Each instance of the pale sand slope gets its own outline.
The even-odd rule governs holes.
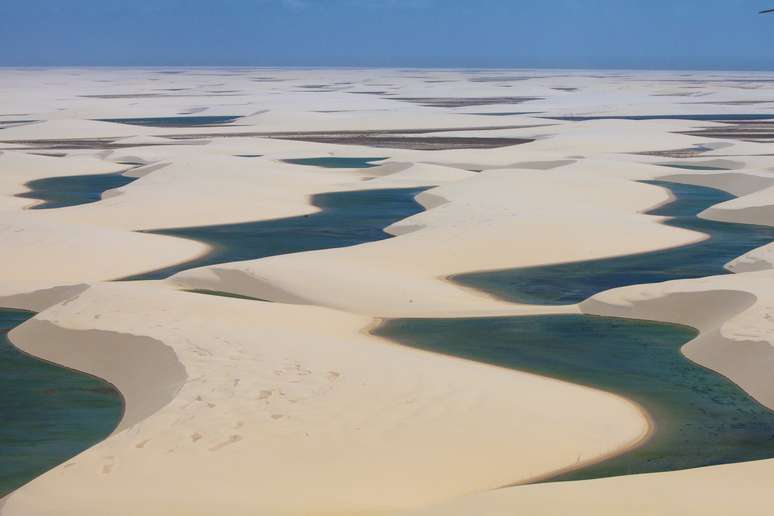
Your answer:
[[[728,192],[737,197],[744,197],[765,190],[774,184],[774,175],[770,172],[745,169],[744,171],[724,172],[693,172],[689,174],[672,174],[664,176],[660,179],[666,181],[710,187]],[[712,207],[703,214],[704,218],[714,219],[708,214],[723,206],[727,206],[731,203],[723,203]],[[731,220],[728,222],[744,222],[740,217],[738,220]],[[756,220],[751,223],[761,223],[765,220]]]
[[[774,269],[774,242],[767,245],[751,251],[727,264],[726,268],[732,272],[738,273],[759,271],[764,270]]]
[[[62,140],[79,138],[90,139],[124,138],[140,135],[155,135],[168,133],[169,129],[143,127],[99,121],[70,119],[50,120],[22,125],[5,129],[0,137],[5,141],[38,140]]]
[[[730,378],[765,405],[774,408],[774,379],[769,372],[774,355],[774,326],[769,316],[774,305],[774,292],[771,288],[772,271],[764,271],[622,288],[599,294],[581,304],[581,310],[589,313],[647,319],[684,324],[697,328],[702,332],[700,337],[686,345],[683,350],[689,358]]]
[[[48,288],[53,286],[115,278],[157,268],[160,263],[172,264],[184,261],[205,252],[206,246],[190,241],[129,232],[108,228],[96,228],[86,223],[67,223],[62,220],[61,209],[28,211],[22,209],[38,201],[15,197],[15,195],[29,190],[23,184],[35,179],[73,175],[121,172],[127,167],[88,157],[67,157],[57,158],[29,155],[16,152],[4,152],[0,157],[0,163],[3,173],[0,177],[0,238],[3,243],[3,251],[0,255],[0,292],[8,288],[6,282],[13,282],[12,291],[22,288],[23,282],[30,281],[30,289]]]
[[[23,288],[22,281],[30,281],[31,290],[83,282],[113,279],[189,260],[208,251],[206,246],[197,242],[132,232],[141,229],[240,222],[300,215],[317,211],[310,203],[312,194],[355,189],[409,187],[433,185],[468,177],[471,173],[443,166],[391,162],[368,173],[288,165],[269,160],[239,158],[203,150],[198,146],[155,147],[153,159],[163,156],[169,159],[126,172],[141,178],[125,187],[105,192],[101,202],[48,210],[19,211],[33,201],[12,196],[26,190],[23,183],[44,177],[126,170],[125,166],[92,157],[45,157],[6,151],[0,158],[0,165],[10,173],[3,175],[2,186],[5,196],[0,197],[9,209],[0,215],[0,231],[6,245],[0,259],[5,280],[14,282],[12,290],[16,292]],[[363,181],[392,171],[396,177],[380,181]]]
[[[46,178],[68,176],[115,173],[126,171],[129,167],[108,162],[92,157],[53,157],[33,155],[15,151],[0,151],[0,199],[0,210],[18,209],[36,204],[40,201],[15,196],[29,191],[25,184],[31,181]]]
[[[644,420],[636,407],[621,398],[562,382],[401,347],[362,333],[371,319],[326,309],[235,300],[128,284],[102,284],[45,311],[12,332],[11,339],[26,352],[108,379],[120,389],[127,401],[127,414],[115,435],[10,495],[2,507],[3,516],[59,515],[136,515],[373,514],[436,503],[448,498],[517,482],[618,450],[643,437]]]
[[[526,151],[553,152],[565,152],[569,149],[573,149],[582,154],[596,153],[625,152],[629,153],[655,151],[670,149],[688,148],[707,143],[709,139],[672,133],[672,131],[687,130],[697,126],[697,122],[691,122],[668,120],[639,121],[619,120],[597,120],[585,122],[565,124],[544,128],[545,137],[524,146]],[[519,130],[523,135],[529,130]],[[537,129],[530,130],[536,133]]]
[[[217,156],[194,151],[189,148],[189,155],[177,157],[167,165],[121,189],[122,195],[106,199],[95,205],[84,205],[59,210],[56,219],[91,223],[134,230],[223,224],[307,214],[318,210],[309,204],[309,195],[337,189],[336,184],[344,181],[340,174],[319,171],[308,167],[292,166],[258,158],[246,162],[244,158]]]
[[[206,251],[206,246],[186,240],[139,234],[110,228],[94,228],[87,219],[82,223],[66,223],[61,216],[62,209],[28,211],[24,209],[39,202],[15,196],[29,190],[24,184],[37,179],[77,175],[116,173],[127,170],[127,166],[115,164],[95,157],[50,157],[7,151],[0,154],[0,233],[4,251],[0,255],[0,293],[14,292],[21,294],[26,289],[32,291],[83,282],[111,279],[157,268],[161,263],[172,264],[187,260]]]
[[[774,225],[774,186],[712,207],[703,214],[704,218],[728,222],[749,223],[747,224],[762,223],[770,225]]]
[[[738,197],[729,201],[715,205],[704,211],[700,216],[707,219],[726,222],[750,224],[774,225],[774,175],[771,171],[753,170],[747,170],[740,172],[715,173],[711,172],[692,174],[682,174],[666,176],[665,180],[703,185],[727,191]]]
[[[242,222],[301,215],[318,211],[311,203],[310,195],[333,191],[430,186],[470,177],[472,173],[450,167],[387,161],[383,166],[362,170],[339,170],[290,165],[267,159],[239,158],[229,154],[245,148],[248,142],[199,146],[186,145],[142,147],[120,151],[130,155],[100,152],[94,155],[57,158],[36,156],[15,152],[4,152],[2,164],[11,173],[4,176],[8,196],[3,198],[15,209],[31,203],[11,195],[26,189],[21,185],[32,179],[73,174],[77,168],[91,173],[125,169],[103,159],[139,161],[151,164],[126,173],[142,178],[124,187],[106,192],[101,202],[52,210],[9,213],[2,220],[10,244],[0,260],[5,263],[6,279],[14,281],[12,291],[22,294],[23,281],[30,281],[30,291],[81,282],[112,279],[187,260],[206,252],[206,246],[189,241],[127,232],[132,230]],[[260,147],[268,150],[286,147],[285,143],[267,139]],[[313,144],[316,155],[330,153],[330,147]],[[51,253],[39,253],[42,246],[51,249]],[[254,148],[256,140],[248,143]],[[302,143],[306,150],[311,145]]]
[[[670,199],[668,193],[660,187],[633,182],[621,177],[649,178],[669,170],[662,167],[589,160],[547,171],[519,170],[492,170],[419,194],[418,199],[429,209],[388,228],[398,238],[341,249],[308,252],[216,266],[180,273],[172,279],[181,286],[226,291],[263,299],[323,305],[358,313],[387,317],[482,315],[557,310],[500,303],[478,292],[453,285],[443,278],[459,273],[585,260],[633,253],[687,244],[702,239],[703,235],[659,224],[660,217],[637,214]]]
[[[173,264],[181,262],[206,252],[207,246],[187,240],[102,228],[89,224],[63,223],[39,216],[34,212],[4,212],[0,214],[0,239],[3,243],[3,251],[0,255],[0,281],[32,280],[49,282],[53,285],[112,279],[158,268],[160,264]]]
[[[581,304],[582,311],[590,314],[655,320],[690,325],[701,330],[700,336],[684,346],[683,351],[688,358],[728,377],[768,407],[774,407],[774,381],[771,374],[771,365],[774,360],[774,326],[771,315],[774,310],[774,273],[766,271],[622,288],[599,294]],[[519,514],[560,516],[565,514],[659,516],[681,516],[695,514],[724,516],[734,514],[749,516],[771,514],[772,497],[769,480],[774,473],[774,459],[668,473],[630,476],[598,480],[519,487],[483,493],[424,510],[401,512],[401,516],[419,516],[484,514],[491,516]]]
[[[57,209],[56,220],[95,224],[133,230],[199,226],[256,221],[310,214],[320,210],[310,203],[312,195],[329,192],[390,188],[431,186],[468,177],[470,173],[453,168],[427,164],[403,164],[399,167],[388,167],[384,173],[406,171],[392,180],[364,181],[381,175],[379,167],[357,171],[293,165],[262,158],[243,158],[217,153],[217,146],[185,146],[185,152],[165,147],[163,158],[152,148],[151,156],[139,151],[133,152],[134,156],[166,164],[127,186],[114,190],[112,195],[99,203]]]
[[[564,516],[570,514],[596,516],[681,516],[692,515],[715,516],[767,516],[771,514],[771,477],[774,466],[770,460],[732,465],[711,467],[679,472],[618,477],[589,481],[538,485],[497,490],[462,498],[453,502],[421,510],[398,512],[399,516],[468,516],[472,515],[501,516],[527,515],[532,516]]]

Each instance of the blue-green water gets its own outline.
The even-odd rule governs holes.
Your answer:
[[[172,117],[155,117],[133,118],[118,118],[100,119],[99,121],[109,122],[130,125],[135,125],[151,127],[167,127],[171,128],[180,127],[212,126],[233,123],[242,117],[238,116],[174,116]]]
[[[187,269],[220,263],[249,260],[283,254],[348,246],[390,238],[383,228],[423,210],[414,197],[424,189],[410,189],[388,189],[320,194],[313,197],[312,203],[322,210],[314,214],[265,221],[149,231],[151,233],[185,238],[207,243],[215,248],[211,253],[201,258],[182,264],[126,278],[128,280],[162,279]]]
[[[664,224],[709,234],[712,238],[698,243],[673,249],[613,258],[563,264],[456,275],[452,279],[460,284],[484,291],[504,300],[530,304],[556,305],[578,303],[597,293],[617,287],[687,278],[695,278],[727,273],[723,265],[749,251],[774,241],[774,227],[709,221],[695,216],[710,206],[734,198],[730,194],[711,188],[652,181],[649,183],[669,188],[676,197],[675,201],[655,210],[651,214],[673,217]]]
[[[411,346],[526,371],[614,392],[640,403],[655,421],[655,432],[644,446],[618,457],[556,477],[550,480],[571,480],[682,469],[774,457],[774,413],[756,402],[729,380],[686,359],[678,350],[697,333],[690,328],[648,322],[578,315],[465,319],[419,319],[386,321],[375,333]],[[666,224],[707,233],[712,237],[701,243],[658,252],[568,264],[459,275],[454,280],[512,301],[545,304],[567,304],[581,301],[596,293],[619,286],[721,274],[727,262],[774,239],[774,227],[716,222],[699,219],[697,215],[710,206],[731,199],[731,195],[715,189],[661,182],[650,182],[671,189],[677,200],[652,211],[656,215],[672,217]]]
[[[410,346],[543,375],[620,394],[642,405],[655,422],[654,434],[644,445],[618,457],[549,480],[573,480],[675,470],[774,457],[774,413],[757,403],[726,378],[692,363],[680,353],[680,348],[697,334],[694,330],[686,327],[641,321],[578,315],[541,316],[465,319],[403,319],[387,321],[373,332]],[[530,395],[523,392],[513,392],[513,396]],[[568,429],[567,439],[572,440],[572,430]]]
[[[109,435],[122,417],[123,405],[120,394],[109,384],[94,377],[39,360],[21,352],[11,345],[7,337],[8,332],[34,315],[29,312],[0,309],[0,409],[0,497],[79,453]]]
[[[129,184],[136,179],[119,174],[106,174],[69,176],[47,178],[30,181],[24,185],[31,190],[17,195],[19,197],[44,201],[29,209],[52,209],[91,203],[99,201],[103,192]]]
[[[291,164],[322,167],[327,168],[351,168],[356,169],[369,168],[379,166],[376,162],[385,160],[385,157],[364,158],[350,157],[318,157],[314,158],[287,159],[282,161]]]
[[[5,414],[0,429],[0,497],[47,470],[61,463],[109,435],[121,417],[122,407],[120,395],[108,384],[90,376],[44,362],[21,353],[10,345],[5,336],[8,331],[34,314],[0,309],[0,413]],[[317,214],[261,222],[159,231],[155,232],[196,239],[214,245],[218,248],[205,258],[142,276],[163,277],[191,267],[316,249],[346,246],[390,237],[382,228],[422,210],[413,197],[423,189],[388,189],[315,195],[313,203],[322,210]],[[202,293],[244,298],[223,292],[197,291]]]
[[[656,422],[656,431],[646,445],[622,456],[557,478],[563,480],[678,469],[774,457],[774,417],[728,380],[687,361],[678,349],[695,335],[695,330],[672,325],[586,316],[555,316],[466,319],[422,319],[386,321],[375,333],[412,346],[527,371],[616,392],[639,402]],[[614,286],[720,273],[725,262],[771,240],[774,231],[767,227],[718,223],[695,218],[702,209],[732,197],[715,189],[655,182],[671,189],[678,199],[652,213],[676,218],[667,223],[711,233],[710,241],[668,251],[559,266],[481,273],[469,284],[509,299],[543,303],[572,303]],[[312,215],[249,223],[161,230],[151,232],[197,240],[216,246],[212,254],[198,260],[128,279],[157,279],[194,267],[302,251],[346,246],[390,237],[382,228],[422,210],[413,198],[422,189],[397,189],[321,194],[313,199],[321,211]],[[34,388],[61,375],[64,386],[92,380],[105,389],[104,382],[20,355],[31,363],[2,359],[0,381],[10,377],[14,388],[34,391],[0,398],[0,404],[18,402],[16,424],[6,426],[10,436],[0,433],[0,452],[7,442],[17,455],[0,465],[9,480],[7,490],[39,474],[108,434],[120,415],[120,401],[113,389],[82,392],[78,387],[54,389],[73,396],[51,400]],[[30,315],[0,311],[10,328]],[[50,430],[72,429],[52,440]],[[4,413],[13,414],[12,407],[0,406]]]

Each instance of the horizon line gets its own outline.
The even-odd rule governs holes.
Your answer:
[[[179,64],[115,64],[64,64],[50,65],[36,64],[24,65],[0,64],[0,69],[155,69],[159,68],[194,69],[293,69],[301,70],[306,69],[323,69],[335,70],[339,69],[362,70],[374,69],[393,70],[438,70],[461,71],[484,70],[532,70],[567,71],[619,71],[642,72],[672,72],[676,71],[695,72],[747,72],[774,73],[774,63],[771,67],[763,68],[744,67],[736,68],[708,67],[638,67],[604,66],[591,67],[585,66],[534,66],[502,65],[467,65],[453,66],[431,65],[274,65],[226,64],[197,64],[193,65]]]

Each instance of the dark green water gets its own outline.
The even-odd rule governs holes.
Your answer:
[[[758,404],[734,384],[723,377],[690,362],[678,350],[697,333],[686,327],[640,321],[579,315],[542,316],[468,319],[403,319],[387,321],[373,333],[410,346],[538,374],[613,392],[641,403],[655,422],[655,433],[644,445],[621,456],[549,480],[574,480],[642,473],[667,471],[774,457],[774,413]],[[567,439],[572,439],[572,430],[568,429]],[[513,396],[528,395],[514,391]]]
[[[356,169],[369,168],[379,166],[375,162],[387,159],[383,157],[369,158],[339,157],[319,157],[315,158],[288,159],[283,160],[285,163],[310,166],[314,166],[328,168],[351,168]]]
[[[172,117],[156,117],[134,118],[120,118],[100,119],[99,121],[151,127],[189,127],[218,125],[231,123],[241,118],[240,116],[176,116]]]
[[[107,174],[67,176],[47,178],[31,181],[24,185],[31,190],[17,195],[18,197],[34,199],[45,201],[30,208],[31,209],[52,209],[91,203],[99,201],[103,192],[129,184],[136,179],[119,174]]]
[[[111,433],[122,417],[123,403],[120,395],[113,386],[94,377],[39,360],[18,351],[7,339],[8,332],[34,315],[28,312],[0,309],[0,404],[0,497],[65,461],[103,439]]]
[[[420,212],[422,208],[413,198],[424,189],[388,189],[320,194],[313,197],[312,202],[322,211],[309,215],[255,222],[150,231],[150,233],[173,236],[195,240],[215,246],[213,252],[202,258],[190,262],[127,278],[129,280],[162,279],[187,269],[228,262],[249,260],[283,254],[348,246],[385,239],[391,237],[382,230],[393,223]]]
[[[564,264],[457,275],[452,279],[463,285],[479,289],[505,300],[530,304],[560,305],[578,303],[597,293],[621,286],[659,282],[677,279],[702,277],[727,273],[723,265],[751,250],[774,241],[774,227],[718,222],[700,219],[696,215],[710,206],[734,198],[730,194],[711,188],[653,181],[647,183],[663,186],[670,189],[676,197],[675,201],[651,212],[652,214],[673,217],[664,224],[709,234],[712,238],[698,243],[673,249],[620,257]]]

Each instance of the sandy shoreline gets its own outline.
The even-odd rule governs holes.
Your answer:
[[[12,342],[25,352],[108,380],[125,395],[127,411],[118,429],[109,438],[0,501],[2,516],[172,514],[472,514],[687,514],[728,514],[748,480],[764,484],[774,461],[572,483],[499,488],[532,482],[624,452],[648,439],[654,424],[638,404],[600,390],[405,347],[368,334],[381,318],[467,317],[583,313],[676,322],[698,328],[702,335],[685,347],[686,357],[731,379],[766,406],[774,407],[774,384],[769,380],[774,330],[770,323],[771,248],[755,250],[728,265],[736,274],[621,288],[601,293],[578,305],[553,307],[511,304],[448,280],[461,273],[601,259],[690,245],[705,235],[661,224],[663,218],[642,213],[672,199],[665,189],[637,181],[657,179],[723,188],[738,197],[701,214],[711,220],[773,225],[774,186],[769,143],[703,136],[702,129],[723,130],[719,121],[663,120],[545,120],[544,116],[702,113],[649,79],[550,74],[514,86],[531,115],[486,116],[509,106],[485,104],[504,95],[498,82],[475,82],[463,71],[426,72],[452,81],[430,84],[397,71],[317,70],[318,82],[348,81],[352,87],[309,95],[297,89],[309,80],[305,71],[273,71],[283,82],[254,82],[250,70],[224,78],[181,73],[165,79],[190,89],[186,96],[156,96],[158,86],[148,70],[0,71],[0,113],[28,113],[37,122],[0,128],[0,235],[6,244],[0,263],[0,306],[34,309],[40,314],[11,333]],[[417,199],[426,209],[387,228],[394,238],[342,248],[297,253],[186,270],[165,281],[112,284],[110,280],[189,261],[210,251],[200,242],[139,232],[144,230],[272,221],[317,213],[311,197],[325,192],[430,187]],[[127,171],[127,162],[142,163],[135,182],[107,192],[99,202],[50,210],[26,210],[30,201],[16,197],[30,180],[54,177]],[[197,115],[243,117],[220,126],[168,128],[103,122],[110,118],[172,117],[195,111]],[[334,169],[286,163],[281,160],[326,157],[386,157],[373,169]],[[756,91],[710,82],[699,87],[711,99],[748,100]],[[765,514],[772,498],[763,492],[744,497],[745,514]],[[205,94],[215,80],[240,93],[240,102]],[[260,298],[272,303],[190,293],[179,289],[203,289]],[[698,158],[674,159],[656,155],[663,151],[702,147]],[[709,162],[718,170],[679,170],[663,164]],[[54,98],[38,74],[60,80],[62,94]],[[377,76],[387,94],[363,95]],[[354,140],[323,138],[350,131],[361,134]],[[435,138],[433,150],[407,140]],[[711,107],[717,114],[742,109],[732,105]],[[515,144],[485,148],[488,139]],[[67,149],[51,141],[79,140]],[[571,82],[577,91],[557,91]],[[651,489],[664,493],[648,501]]]

